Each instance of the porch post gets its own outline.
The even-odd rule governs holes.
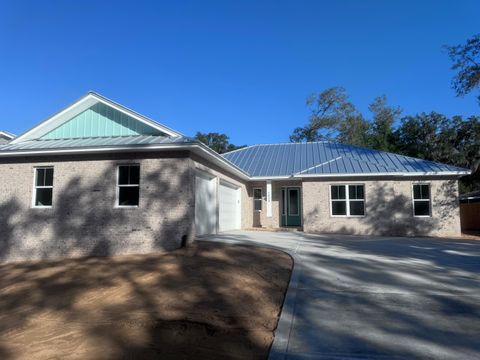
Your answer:
[[[266,183],[266,195],[267,209],[266,216],[268,217],[272,217],[272,182],[271,180],[267,180]]]

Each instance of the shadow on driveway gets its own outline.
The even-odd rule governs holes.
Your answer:
[[[294,289],[288,289],[295,292],[294,306],[285,306],[281,317],[293,315],[286,346],[281,353],[270,354],[276,358],[383,358],[480,359],[480,343],[477,338],[480,333],[480,242],[472,241],[425,238],[403,238],[340,236],[320,236],[297,233],[240,232],[220,235],[210,240],[228,242],[237,241],[277,246],[295,253],[295,271],[299,277]]]

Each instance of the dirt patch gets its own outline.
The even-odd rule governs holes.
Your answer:
[[[267,358],[290,276],[292,261],[288,254],[272,249],[198,242],[190,247],[163,255],[128,256],[0,265],[0,359],[263,359]]]

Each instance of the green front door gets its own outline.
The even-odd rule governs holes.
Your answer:
[[[300,192],[300,188],[296,187],[286,187],[282,189],[282,226],[301,226],[301,209]]]

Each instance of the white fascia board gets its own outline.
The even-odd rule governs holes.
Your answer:
[[[4,138],[11,139],[15,138],[16,135],[13,134],[5,131],[0,131],[0,136],[3,136]]]
[[[297,174],[290,176],[272,176],[268,177],[260,176],[256,176],[250,177],[251,181],[279,180],[293,180],[291,179],[299,180],[303,178],[332,178],[339,177],[337,178],[352,177],[378,177],[382,176],[398,177],[421,176],[462,176],[471,174],[470,169],[465,171],[456,171],[422,172],[395,172],[387,173],[389,172],[381,173],[362,173],[328,174]]]
[[[293,176],[253,176],[249,178],[252,181],[259,181],[276,180],[284,180],[293,179]]]
[[[313,174],[295,175],[294,178],[317,178],[340,177],[372,177],[387,176],[398,177],[421,176],[460,176],[472,174],[470,170],[466,170],[464,171],[457,171],[419,172],[396,172],[374,173],[363,173],[341,174]]]
[[[87,154],[103,153],[122,152],[140,152],[153,151],[182,150],[191,151],[208,160],[244,180],[250,180],[249,176],[244,172],[207,147],[202,144],[193,143],[195,144],[170,144],[162,145],[156,144],[152,145],[128,146],[112,146],[83,148],[61,149],[49,149],[27,150],[10,151],[0,152],[0,157],[36,156],[51,155],[64,155]]]
[[[80,113],[84,111],[98,102],[90,93],[86,95],[77,101],[59,112],[48,118],[24,133],[13,140],[12,140],[11,144],[13,144],[33,139],[37,139],[59,126],[66,122]]]
[[[182,136],[182,134],[158,123],[125,107],[98,94],[91,92],[59,112],[50,117],[10,142],[13,144],[25,141],[39,138],[68,121],[77,115],[99,102],[104,104],[133,118],[172,137]]]
[[[207,146],[204,144],[199,142],[193,145],[194,149],[198,149],[199,152],[196,152],[200,155],[205,154],[209,155],[206,159],[210,160],[218,165],[222,168],[234,173],[242,179],[245,180],[251,180],[250,176],[244,171]]]

